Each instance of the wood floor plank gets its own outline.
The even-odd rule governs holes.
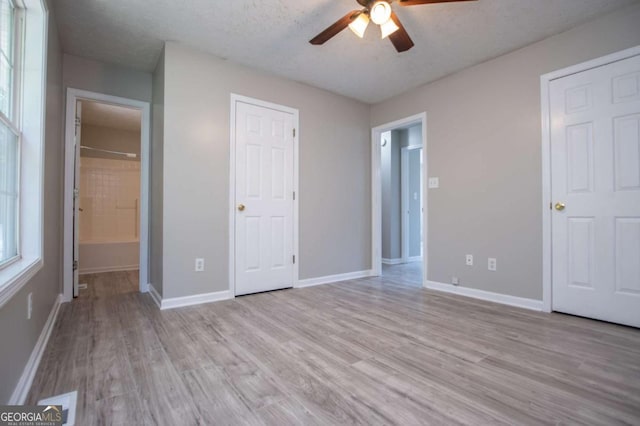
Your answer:
[[[149,414],[143,407],[138,395],[134,392],[131,393],[119,395],[99,400],[95,402],[95,416],[92,420],[96,426],[103,426],[138,425],[142,426],[152,425],[151,418]]]
[[[271,426],[292,425],[317,426],[329,423],[315,416],[299,402],[294,398],[290,398],[278,404],[272,404],[258,410],[256,414],[261,422],[266,425]]]
[[[143,357],[132,360],[131,364],[132,372],[141,401],[145,411],[151,416],[150,421],[155,424],[164,425],[189,424],[200,424],[200,415],[182,379],[163,350],[159,350],[145,353]]]
[[[136,271],[83,275],[80,280],[88,284],[77,299],[62,306],[26,402],[78,390],[78,425],[136,424],[151,425],[247,424],[252,425],[414,424],[483,425],[587,424],[591,425],[640,424],[640,330],[561,314],[545,314],[420,288],[421,274],[418,264],[384,266],[385,275],[304,289],[295,289],[245,296],[224,302],[160,311],[148,294],[139,294]]]
[[[203,424],[239,425],[238,424],[257,425],[261,424],[257,418],[218,369],[214,367],[209,367],[196,370],[192,370],[181,373],[190,397],[193,400]]]
[[[135,391],[135,384],[131,374],[129,363],[126,352],[120,351],[113,351],[100,356],[93,357],[90,361],[90,368],[88,369],[87,386],[92,387],[94,396],[96,400],[111,398],[133,392]]]

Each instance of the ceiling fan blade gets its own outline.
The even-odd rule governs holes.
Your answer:
[[[316,36],[310,40],[310,43],[316,45],[321,45],[333,37],[346,28],[347,28],[350,23],[356,19],[361,12],[360,10],[353,10],[341,18]]]
[[[390,40],[398,52],[402,52],[406,51],[410,49],[414,46],[414,43],[408,34],[404,27],[395,13],[396,12],[392,12],[391,18],[394,22],[399,28],[398,30],[388,36]]]
[[[476,0],[397,0],[397,4],[401,6],[411,6],[428,4],[447,3],[451,2],[472,1],[478,1]]]

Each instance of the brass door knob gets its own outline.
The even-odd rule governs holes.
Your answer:
[[[243,204],[239,204],[238,207],[237,207],[239,211],[244,211],[245,209],[245,205]]]
[[[555,209],[559,211],[561,211],[565,209],[565,204],[560,202],[559,202],[555,204]]]

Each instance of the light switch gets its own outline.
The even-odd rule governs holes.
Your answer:
[[[428,180],[428,188],[432,189],[439,188],[439,178],[437,177],[430,177]]]

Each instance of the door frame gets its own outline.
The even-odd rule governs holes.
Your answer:
[[[139,109],[142,115],[141,130],[140,219],[140,229],[139,248],[140,252],[139,273],[139,292],[145,292],[149,290],[148,272],[149,258],[149,201],[150,131],[150,103],[142,101],[72,88],[68,88],[66,94],[65,139],[64,185],[63,240],[63,301],[67,302],[73,300],[73,218],[74,210],[73,206],[74,166],[74,139],[76,104],[78,100],[94,101]]]
[[[409,222],[406,213],[410,202],[409,189],[409,155],[410,151],[421,149],[424,148],[420,145],[410,145],[405,147],[401,147],[401,204],[402,215],[401,216],[401,258],[404,263],[420,260],[423,257],[422,250],[420,255],[412,257],[409,255],[410,249]],[[424,181],[422,174],[424,170],[420,170],[421,180]],[[423,230],[422,216],[421,218],[421,233]]]
[[[542,286],[543,293],[542,308],[543,312],[551,312],[553,308],[552,291],[553,282],[552,275],[553,271],[552,258],[552,211],[551,206],[553,201],[551,197],[551,149],[550,84],[554,80],[633,57],[640,54],[640,45],[630,48],[545,74],[540,77],[541,91],[542,165],[542,274],[543,281]]]
[[[296,258],[293,268],[292,286],[296,289],[299,279],[299,202],[300,197],[299,188],[299,143],[300,137],[299,110],[294,108],[237,94],[230,93],[230,120],[229,131],[230,135],[229,146],[229,258],[229,287],[230,297],[234,298],[236,293],[235,253],[236,204],[235,200],[236,186],[236,107],[238,103],[245,103],[286,113],[293,114],[293,126],[295,130],[295,135],[293,139],[293,189],[295,196],[293,203],[293,251]]]
[[[371,131],[371,199],[372,212],[371,214],[372,222],[371,237],[372,241],[371,262],[373,276],[380,276],[382,271],[382,257],[381,253],[382,245],[382,213],[381,194],[382,190],[381,167],[381,146],[380,141],[382,133],[399,128],[415,124],[422,124],[422,141],[423,179],[422,186],[423,208],[422,218],[423,228],[423,275],[422,279],[424,288],[427,282],[428,254],[428,212],[427,181],[428,177],[427,146],[427,112],[417,114],[374,127]]]

